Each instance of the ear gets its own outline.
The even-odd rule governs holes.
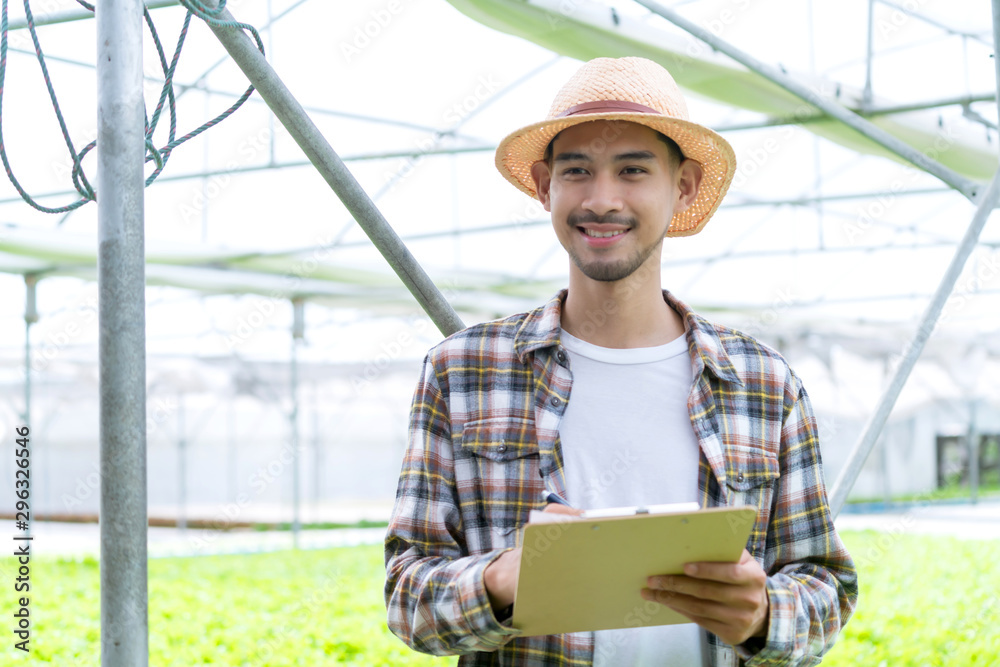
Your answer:
[[[531,168],[531,175],[535,185],[537,196],[545,211],[551,212],[550,205],[550,196],[551,174],[548,164],[544,161],[536,161]]]
[[[703,170],[701,164],[695,160],[689,158],[684,160],[679,166],[677,172],[677,184],[678,198],[675,207],[675,213],[683,211],[690,207],[696,198],[703,176]]]

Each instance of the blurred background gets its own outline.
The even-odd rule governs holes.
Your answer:
[[[665,243],[662,284],[709,319],[742,329],[781,351],[805,383],[819,421],[828,484],[832,484],[898,361],[976,208],[965,195],[839,126],[634,1],[405,0],[334,3],[315,0],[244,0],[227,3],[234,16],[259,28],[269,61],[468,325],[541,305],[567,281],[567,261],[540,206],[502,180],[493,164],[493,148],[506,133],[545,116],[553,95],[584,59],[599,55],[647,55],[670,68],[687,95],[692,118],[721,132],[735,147],[740,167],[726,201],[702,234]],[[383,521],[388,517],[405,442],[408,406],[422,357],[442,337],[256,93],[234,114],[178,147],[145,196],[149,516],[167,525],[215,522],[278,524],[292,521],[292,451],[298,448],[300,519],[305,523]],[[990,8],[981,2],[750,2],[746,0],[678,0],[668,5],[703,28],[864,116],[981,187],[997,167],[997,111]],[[33,508],[37,517],[95,520],[99,507],[96,204],[50,215],[31,208],[5,178],[0,189],[0,433],[22,423],[28,393],[33,437]],[[851,496],[853,502],[964,497],[1000,491],[1000,229],[990,221]],[[40,205],[55,208],[76,202],[71,158],[19,7],[12,7],[2,111],[3,141],[12,174]],[[38,38],[75,151],[96,138],[95,25],[75,2],[54,0],[34,7]],[[203,22],[193,20],[174,74],[178,137],[228,109],[248,84]],[[149,12],[170,59],[186,12],[163,1]],[[153,41],[146,33],[146,107],[151,115],[165,81]],[[153,142],[168,143],[168,112],[164,109]],[[82,159],[82,171],[95,183],[96,150]],[[0,473],[11,480],[14,461],[4,456]]]

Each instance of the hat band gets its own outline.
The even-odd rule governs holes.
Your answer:
[[[664,115],[660,111],[637,103],[618,100],[602,100],[604,101],[587,102],[572,106],[563,111],[555,117],[559,118],[574,115],[616,112],[649,113],[660,115]]]

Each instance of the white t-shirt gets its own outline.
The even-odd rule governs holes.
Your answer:
[[[570,398],[559,429],[565,471],[567,499],[573,506],[583,509],[698,501],[699,446],[689,417],[687,402],[692,382],[691,363],[684,335],[666,344],[649,348],[612,349],[593,345],[562,331],[561,340],[569,355],[573,383]],[[594,667],[688,667],[702,665],[707,652],[703,650],[704,634],[696,624],[686,624],[602,631],[595,633]]]

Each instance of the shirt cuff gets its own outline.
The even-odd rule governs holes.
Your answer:
[[[501,647],[516,636],[520,635],[520,631],[507,625],[503,625],[497,618],[492,609],[484,581],[485,568],[508,550],[486,553],[482,558],[465,569],[456,582],[458,596],[463,617],[471,634],[475,637],[478,650],[491,650]]]
[[[820,657],[795,657],[796,620],[796,602],[793,592],[778,585],[772,577],[768,577],[766,585],[769,603],[768,616],[768,631],[766,637],[753,637],[733,648],[748,667],[783,667],[787,666],[806,667],[820,664]]]

